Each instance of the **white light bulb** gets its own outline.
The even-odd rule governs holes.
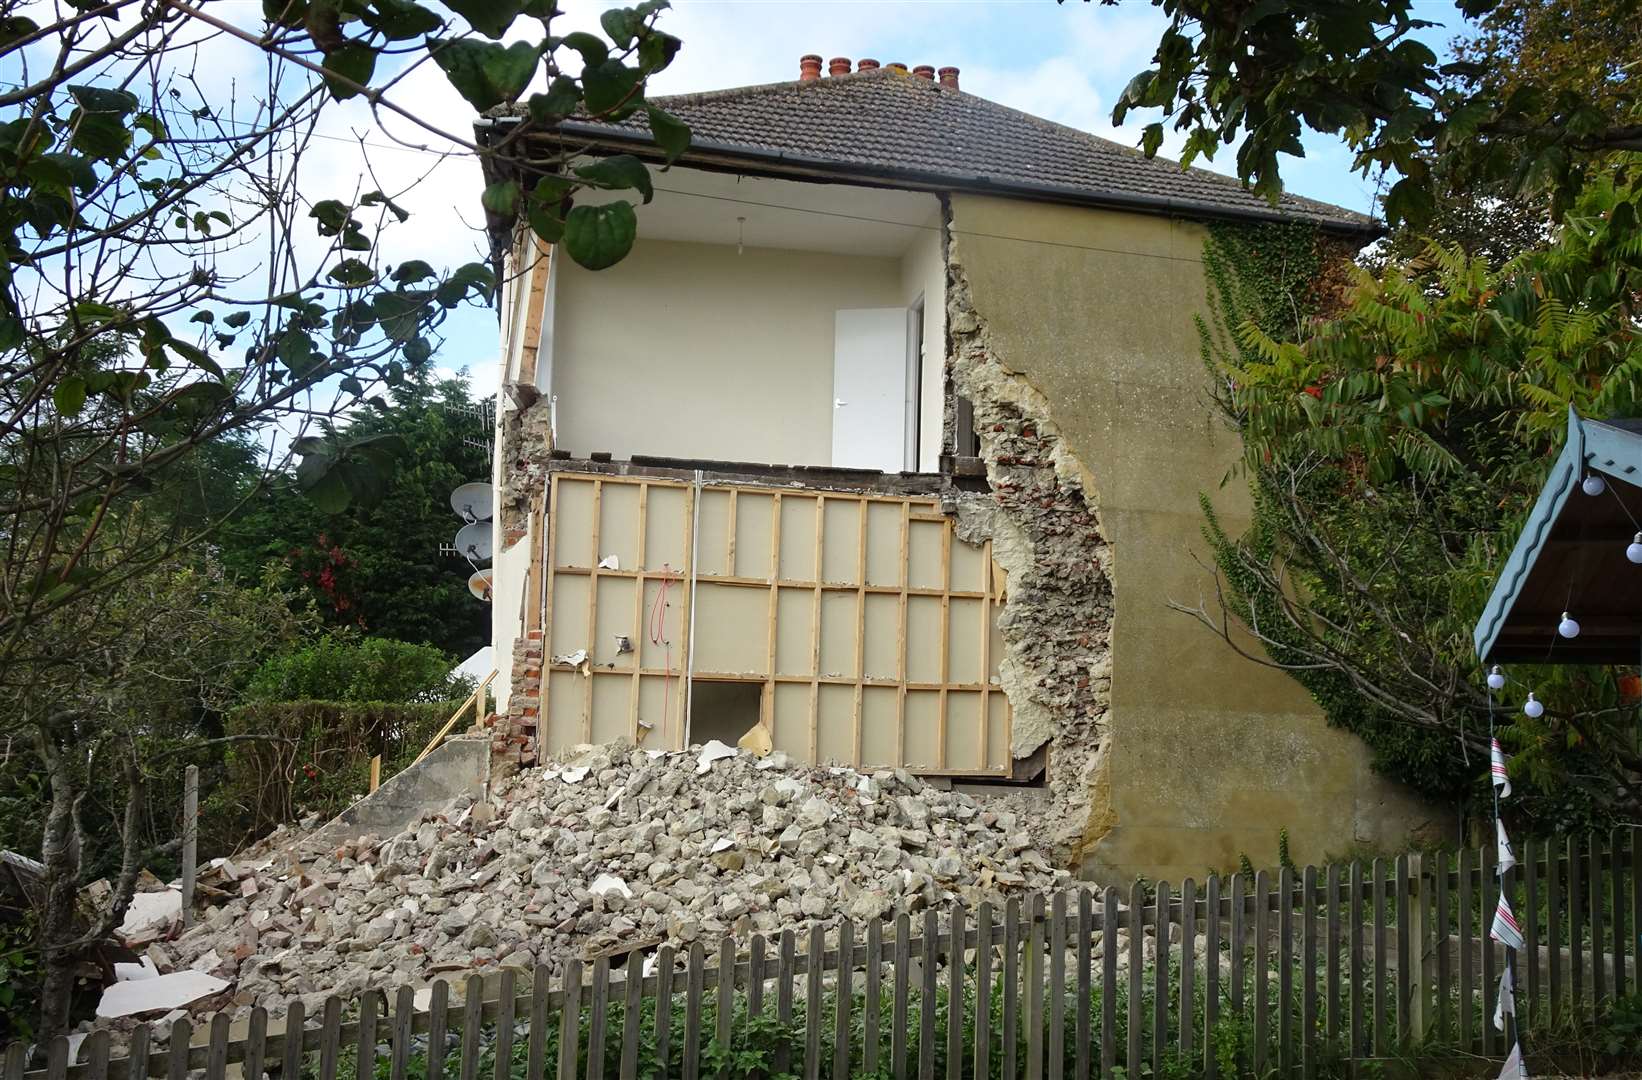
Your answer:
[[[1605,480],[1598,474],[1587,474],[1581,484],[1582,491],[1589,496],[1599,495],[1606,489]]]
[[[1642,564],[1642,532],[1638,532],[1635,536],[1632,543],[1626,548],[1626,556],[1628,560],[1635,564]]]
[[[1504,688],[1506,680],[1499,665],[1494,665],[1487,676],[1487,683],[1488,687],[1494,690],[1499,690]]]
[[[1544,713],[1544,705],[1536,699],[1534,694],[1530,692],[1526,701],[1523,707],[1524,714],[1531,718],[1538,718]]]
[[[1558,626],[1558,632],[1562,637],[1570,639],[1577,637],[1580,632],[1580,625],[1565,611]]]

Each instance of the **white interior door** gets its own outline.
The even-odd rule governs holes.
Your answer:
[[[901,471],[905,461],[908,364],[907,345],[908,312],[906,308],[843,309],[836,312],[833,393],[832,464],[838,467]]]

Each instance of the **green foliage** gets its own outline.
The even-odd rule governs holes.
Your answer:
[[[0,910],[0,1044],[29,1040],[33,1033],[33,1001],[38,993],[41,974],[37,950],[33,949],[34,919],[31,912]]]
[[[251,677],[246,687],[246,697],[259,701],[287,701],[317,699],[351,703],[381,702],[455,701],[472,691],[472,680],[451,675],[455,660],[434,647],[381,638],[367,638],[344,632],[331,632],[310,641],[293,650],[268,659]]]
[[[1458,60],[1444,64],[1417,36],[1436,25],[1419,17],[1413,0],[1274,0],[1230,9],[1211,0],[1152,0],[1169,19],[1148,69],[1132,77],[1112,112],[1119,125],[1133,109],[1161,109],[1164,117],[1147,125],[1141,143],[1148,155],[1160,148],[1166,123],[1185,133],[1184,163],[1235,142],[1238,176],[1274,201],[1281,190],[1279,155],[1304,156],[1300,138],[1306,129],[1339,136],[1355,151],[1355,168],[1369,175],[1386,169],[1401,177],[1385,196],[1384,211],[1390,222],[1430,220],[1443,186],[1498,183],[1550,196],[1556,218],[1575,202],[1595,163],[1613,162],[1642,147],[1635,123],[1639,97],[1627,67],[1637,55],[1642,11],[1631,1],[1578,3],[1576,16],[1556,20],[1557,5],[1529,1],[1469,0],[1461,11],[1485,30]],[[1556,45],[1572,39],[1584,47],[1573,55],[1600,53],[1609,63],[1562,63]],[[1535,54],[1522,49],[1523,40],[1547,42]],[[1533,27],[1531,15],[1550,25]]]

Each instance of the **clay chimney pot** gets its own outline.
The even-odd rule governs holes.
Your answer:
[[[955,89],[959,89],[959,79],[960,69],[952,66],[948,66],[938,69],[939,80],[941,85]]]
[[[936,73],[933,65],[919,65],[912,69],[912,74],[923,79],[933,81]]]
[[[908,73],[908,68],[906,64],[902,62],[890,62],[884,66],[890,69],[898,71],[903,74]]]
[[[858,63],[856,68],[857,72],[877,70],[881,67],[880,62],[875,59],[863,58]]]
[[[834,57],[828,63],[828,74],[834,77],[851,74],[851,62],[849,58],[845,57]]]
[[[821,76],[822,58],[816,54],[808,54],[801,57],[800,62],[800,72],[799,81],[805,82],[818,80]]]

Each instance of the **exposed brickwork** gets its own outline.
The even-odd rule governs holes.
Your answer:
[[[520,767],[537,763],[537,737],[540,715],[544,649],[543,632],[539,629],[530,631],[515,641],[508,709],[506,717],[500,719],[493,729],[492,744],[494,758],[493,775],[506,775]]]

